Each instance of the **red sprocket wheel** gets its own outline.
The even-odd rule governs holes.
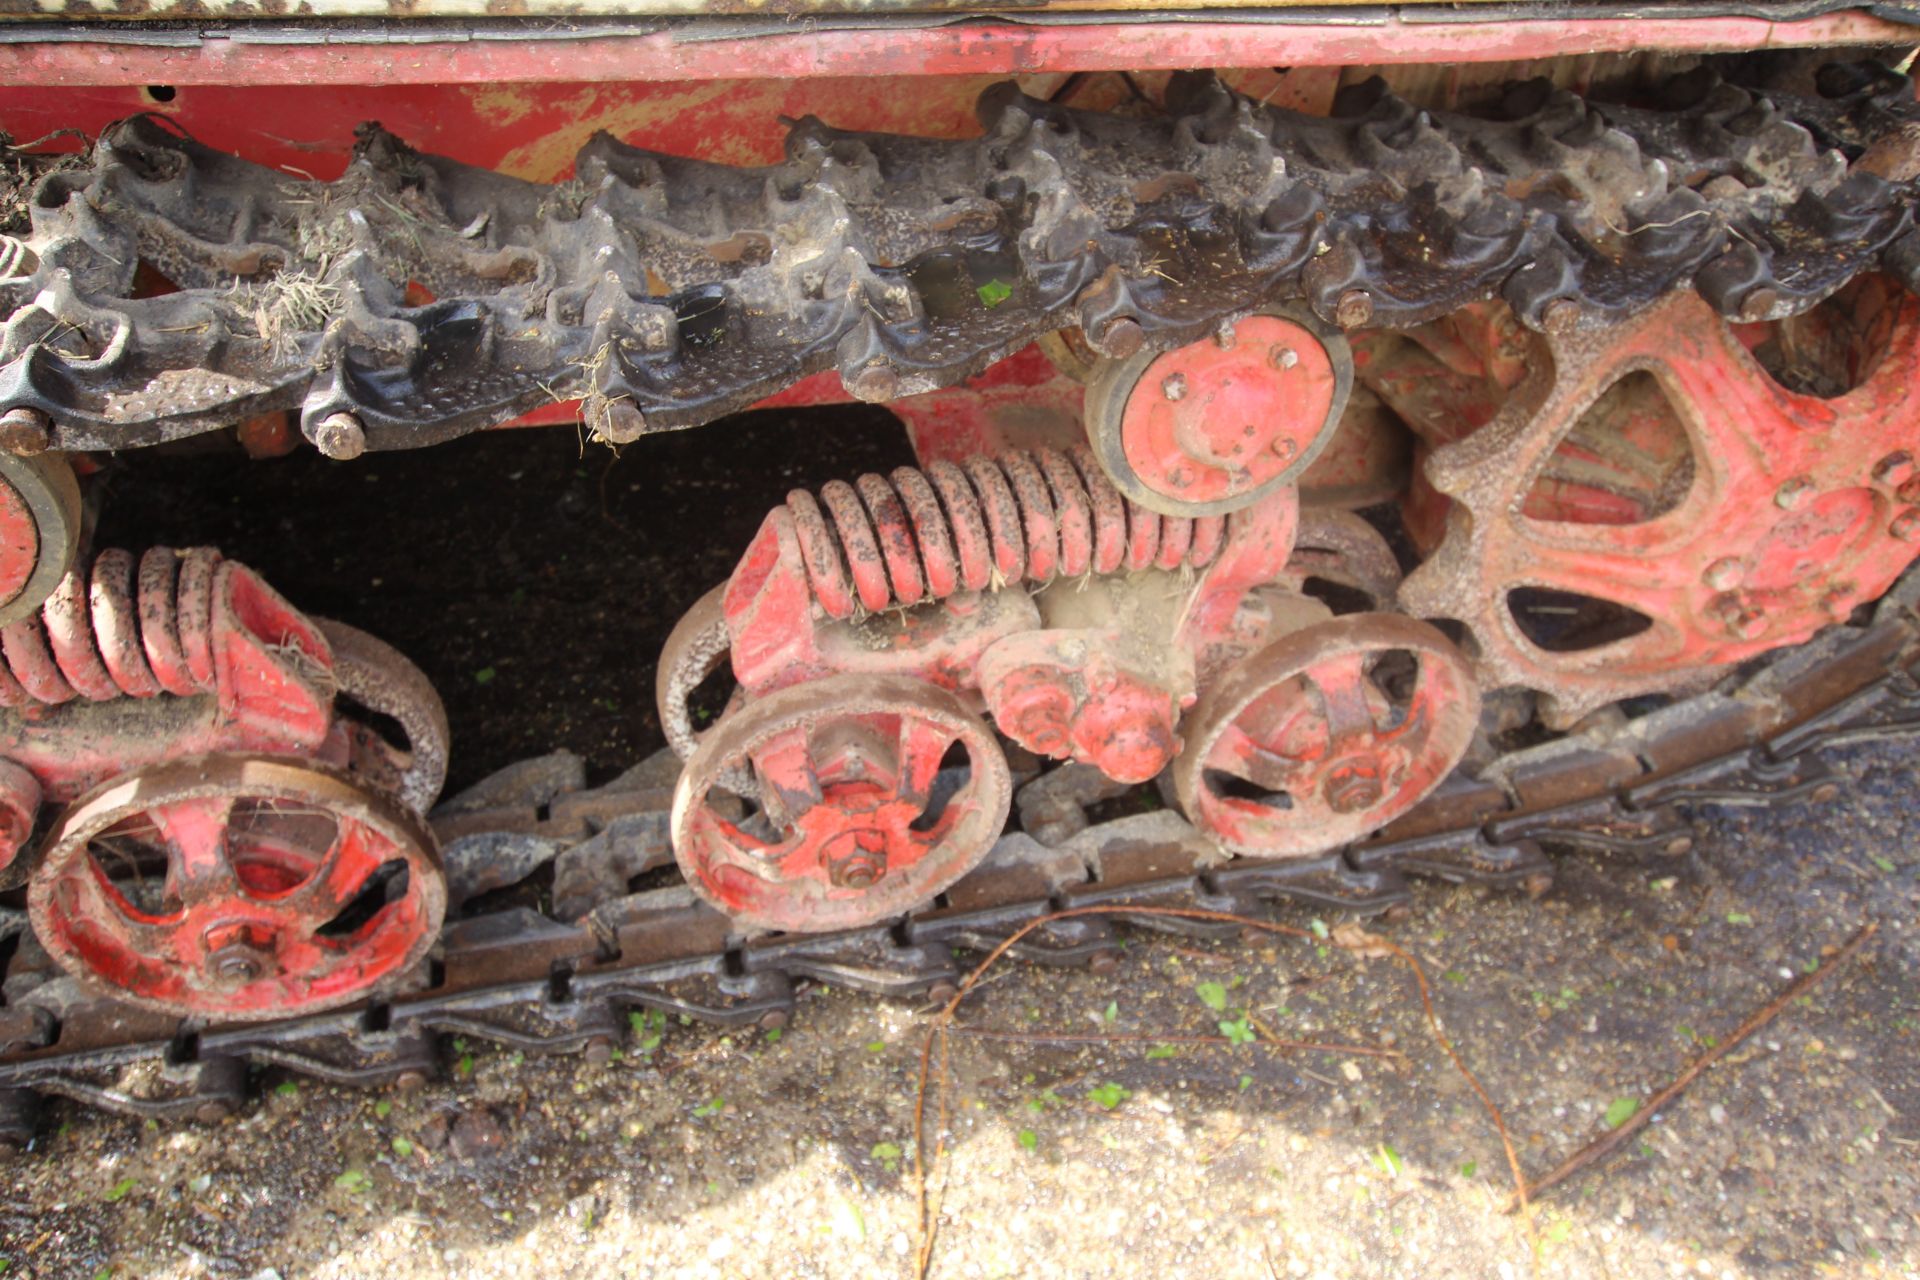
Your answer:
[[[1428,795],[1461,760],[1478,722],[1479,696],[1468,661],[1433,626],[1395,615],[1358,613],[1290,632],[1237,665],[1204,695],[1185,725],[1187,749],[1173,764],[1173,780],[1178,801],[1188,818],[1236,853],[1271,857],[1306,856],[1344,845],[1386,825]]]
[[[1882,594],[1920,551],[1920,481],[1915,480],[1912,388],[1920,383],[1920,302],[1872,279],[1857,282],[1825,322],[1843,341],[1788,329],[1783,338],[1823,347],[1810,391],[1788,389],[1745,345],[1766,335],[1735,331],[1691,292],[1675,294],[1636,318],[1601,332],[1554,338],[1490,424],[1431,455],[1425,473],[1435,490],[1453,499],[1439,548],[1401,587],[1400,602],[1412,614],[1459,619],[1473,632],[1483,687],[1526,687],[1546,694],[1543,717],[1562,728],[1601,706],[1642,693],[1683,691],[1706,683],[1730,663],[1798,642]],[[1528,625],[1532,608],[1573,618],[1604,617],[1583,634]],[[1634,474],[1666,482],[1632,491],[1620,481]]]
[[[438,935],[447,893],[432,835],[403,806],[338,775],[297,762],[252,755],[212,755],[166,763],[103,784],[70,805],[47,836],[48,854],[30,884],[29,909],[35,935],[55,959],[92,991],[176,1014],[228,1021],[267,1019],[327,1009],[356,1000],[419,962]]]
[[[746,926],[767,930],[814,933],[883,921],[930,900],[975,865],[999,837],[1011,802],[1011,778],[1004,756],[987,725],[946,691],[907,677],[837,676],[792,686],[730,712],[700,741],[678,783],[672,815],[673,844],[682,871],[699,895]],[[749,765],[759,792],[743,817],[721,782]],[[936,780],[955,747],[964,751],[968,769],[951,793]]]

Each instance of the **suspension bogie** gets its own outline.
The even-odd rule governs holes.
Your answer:
[[[691,884],[742,922],[787,930],[875,920],[936,893],[982,858],[999,834],[998,824],[971,825],[972,846],[946,816],[928,768],[940,769],[930,747],[966,740],[963,791],[976,793],[976,774],[1004,775],[1005,757],[985,727],[1040,759],[1085,764],[1121,785],[1152,782],[1183,756],[1182,718],[1198,703],[1230,702],[1205,717],[1208,778],[1233,769],[1273,785],[1263,803],[1309,812],[1308,797],[1340,818],[1260,835],[1192,770],[1177,786],[1190,817],[1238,852],[1296,855],[1331,847],[1402,812],[1434,788],[1463,753],[1476,719],[1477,695],[1468,666],[1436,631],[1389,632],[1426,661],[1399,707],[1373,684],[1372,615],[1342,619],[1302,589],[1306,574],[1290,565],[1302,522],[1295,488],[1263,486],[1226,515],[1165,515],[1120,494],[1084,447],[1069,453],[1043,448],[830,484],[818,499],[798,491],[769,516],[728,583],[688,616],[662,658],[662,723],[688,725],[684,697],[728,655],[739,690],[705,740],[680,732],[689,759],[676,800],[675,848]],[[1296,632],[1317,635],[1341,681],[1305,666],[1275,674],[1253,659]],[[779,842],[750,852],[712,794],[721,785],[752,803]],[[1268,711],[1276,700],[1289,703],[1288,736],[1238,724],[1255,701]],[[1362,562],[1391,561],[1378,535],[1360,523],[1338,525]],[[858,715],[842,704],[855,692],[886,687],[894,698]],[[910,838],[914,828],[946,831],[936,848]],[[990,782],[979,804],[1003,805],[1004,786]],[[860,847],[857,876],[849,880],[847,841]],[[1302,788],[1299,804],[1274,792]],[[1288,757],[1296,768],[1260,767]]]
[[[435,847],[419,820],[445,775],[445,714],[418,672],[377,641],[341,624],[314,620],[292,607],[254,572],[208,548],[154,548],[140,557],[110,549],[64,575],[36,614],[11,622],[0,640],[0,880],[28,884],[29,910],[40,945],[84,987],[189,1015],[258,1018],[352,1001],[418,962],[437,933],[445,898]],[[406,742],[346,714],[345,698],[395,719]],[[350,928],[327,932],[357,910],[371,913]]]

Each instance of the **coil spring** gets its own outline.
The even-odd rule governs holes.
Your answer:
[[[1084,447],[1063,452],[1044,448],[894,470],[889,476],[865,474],[853,483],[829,481],[818,496],[796,489],[787,498],[814,597],[828,615],[837,618],[947,598],[957,592],[1018,582],[1045,583],[1056,577],[1155,568],[1204,567],[1215,559],[1224,541],[1226,517],[1164,517],[1122,497]]]
[[[216,548],[173,549],[155,546],[136,559],[131,552],[116,549],[100,552],[89,569],[76,563],[37,612],[0,630],[0,706],[58,705],[79,698],[101,702],[124,696],[146,698],[168,693],[185,696],[216,690],[211,634],[215,572],[222,558]]]

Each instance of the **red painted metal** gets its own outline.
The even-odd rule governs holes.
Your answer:
[[[411,670],[396,659],[384,660],[386,683],[362,670],[370,656],[363,643],[343,667],[326,633],[245,568],[204,547],[179,553],[161,546],[139,557],[113,549],[97,555],[89,572],[71,570],[38,613],[0,630],[0,876],[17,882],[41,803],[70,804],[33,873],[37,937],[89,984],[168,1010],[205,1016],[265,1017],[349,1000],[428,945],[438,928],[435,854],[385,811],[407,812],[378,792],[307,767],[315,763],[393,782],[392,792],[425,804],[395,754],[334,711],[337,690],[400,718],[427,758],[439,750],[417,709],[380,695]],[[395,860],[414,878],[403,903],[331,935],[324,929]],[[163,902],[136,902],[141,877],[163,877]],[[434,792],[445,761],[441,756],[423,761]],[[304,762],[292,773],[271,773],[274,759]],[[309,821],[318,811],[326,828],[320,844]]]
[[[1421,799],[1458,760],[1478,719],[1471,668],[1432,627],[1378,614],[1330,621],[1327,607],[1299,591],[1309,571],[1381,596],[1397,576],[1390,550],[1357,516],[1316,516],[1307,560],[1290,564],[1301,525],[1296,489],[1285,485],[1229,517],[1165,518],[1121,499],[1084,448],[1071,455],[1042,448],[828,486],[820,503],[799,492],[771,514],[724,590],[702,601],[669,640],[659,687],[661,721],[689,760],[676,809],[675,849],[689,876],[716,905],[762,926],[808,931],[876,921],[931,896],[924,878],[863,901],[874,867],[916,867],[934,855],[911,829],[926,826],[924,788],[901,783],[932,750],[915,740],[916,701],[949,709],[938,746],[956,741],[955,724],[984,736],[981,708],[1004,735],[1038,755],[1087,763],[1121,783],[1147,782],[1173,764],[1191,815],[1234,850],[1284,855],[1329,848],[1383,824]],[[1286,785],[1305,789],[1292,814],[1275,817],[1213,787],[1221,770],[1280,784],[1260,749],[1294,760]],[[684,700],[730,654],[740,693],[715,728],[696,738]],[[1390,652],[1412,656],[1414,681],[1399,700],[1369,682],[1368,667]],[[709,795],[720,784],[759,798],[761,829],[748,830]],[[1181,716],[1199,699],[1200,744],[1183,755]],[[942,843],[943,866],[972,865]]]
[[[1908,397],[1920,374],[1920,302],[1883,281],[1868,278],[1813,318],[1846,337],[1823,364],[1828,396],[1788,389],[1749,350],[1763,335],[1733,330],[1693,294],[1675,294],[1643,315],[1603,333],[1551,342],[1487,425],[1436,451],[1425,469],[1432,485],[1457,504],[1437,551],[1404,585],[1403,601],[1421,615],[1458,617],[1472,628],[1482,653],[1483,681],[1546,691],[1563,720],[1635,693],[1679,687],[1758,653],[1797,643],[1881,594],[1920,551],[1914,539],[1920,492],[1907,480],[1915,438]],[[1515,623],[1506,594],[1523,586],[1626,606],[1648,620],[1636,635],[1564,651],[1538,644]]]
[[[1404,813],[1433,790],[1457,764],[1478,724],[1479,698],[1470,667],[1438,631],[1398,615],[1359,614],[1310,625],[1283,636],[1237,665],[1203,696],[1189,729],[1190,749],[1173,771],[1176,792],[1186,814],[1233,851],[1278,856],[1306,854],[1358,839]],[[1383,662],[1390,657],[1413,660],[1412,680],[1389,681]]]
[[[195,43],[163,45],[101,38],[0,44],[0,82],[33,88],[114,85],[296,85],[519,84],[541,82],[670,82],[833,77],[998,75],[1116,69],[1169,70],[1199,66],[1290,67],[1520,61],[1628,50],[1747,51],[1770,48],[1910,44],[1911,28],[1855,10],[1790,22],[1735,16],[1701,18],[1583,17],[1571,13],[1551,19],[1418,22],[1398,18],[1368,23],[1207,21],[1044,24],[973,20],[952,24],[842,28],[790,27],[757,35],[688,40],[685,27],[649,34],[550,39],[278,43],[255,34],[206,31]]]
[[[222,560],[210,547],[180,552],[157,546],[141,557],[138,605],[134,604],[134,557],[122,551],[102,552],[88,574],[71,571],[38,614],[0,630],[0,705],[0,757],[31,774],[46,800],[61,804],[121,774],[184,755],[225,751],[259,751],[347,764],[346,737],[334,729],[330,650],[317,629],[244,566]],[[0,848],[0,867],[10,863],[19,846]],[[207,695],[185,703],[158,697],[164,692],[182,698]]]
[[[1134,475],[1154,496],[1184,504],[1218,504],[1244,500],[1298,466],[1328,427],[1339,387],[1333,361],[1317,336],[1296,321],[1273,315],[1251,315],[1215,339],[1203,340],[1158,356],[1148,364],[1126,394],[1118,426],[1118,444]]]
[[[932,898],[977,863],[999,836],[1011,802],[1011,780],[1004,757],[985,725],[953,695],[923,681],[895,676],[839,675],[780,690],[722,718],[691,758],[676,790],[672,824],[675,853],[690,883],[708,900],[746,927],[782,931],[820,931],[866,924],[904,912]],[[746,819],[719,784],[751,763],[757,811]],[[935,777],[956,745],[965,752],[966,777],[950,795],[936,788]]]
[[[33,880],[29,903],[37,939],[89,988],[183,1015],[240,1021],[322,1009],[350,1001],[419,960],[438,934],[445,893],[431,839],[404,809],[333,773],[257,755],[191,756],[116,779],[78,798],[49,833],[47,861]]]
[[[25,587],[39,561],[40,544],[36,523],[24,497],[9,484],[0,483],[0,601],[12,601]]]

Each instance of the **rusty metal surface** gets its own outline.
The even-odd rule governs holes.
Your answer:
[[[589,426],[609,440],[710,420],[830,367],[857,396],[887,400],[954,383],[1047,331],[1080,326],[1100,350],[1179,344],[1213,333],[1221,320],[1279,302],[1303,302],[1326,323],[1416,324],[1498,291],[1526,322],[1606,324],[1693,280],[1721,312],[1802,310],[1875,262],[1903,274],[1920,241],[1906,239],[1914,188],[1845,165],[1912,111],[1907,82],[1881,70],[1828,77],[1829,98],[1753,92],[1699,74],[1670,82],[1663,108],[1602,107],[1540,84],[1511,92],[1490,117],[1420,112],[1375,84],[1341,92],[1333,120],[1263,106],[1205,78],[1176,78],[1165,118],[1137,120],[1069,109],[997,88],[982,101],[985,139],[935,143],[796,125],[785,164],[758,171],[683,160],[597,139],[581,151],[572,181],[547,188],[422,155],[374,129],[339,182],[317,184],[248,165],[139,119],[108,132],[90,169],[54,175],[35,198],[34,271],[0,286],[10,317],[0,347],[0,404],[47,414],[56,448],[124,447],[192,434],[272,410],[298,410],[306,437],[339,453],[425,444],[511,419],[551,400],[582,397]],[[1761,182],[1678,186],[1676,175],[1751,171]],[[144,297],[134,278],[142,261],[180,291]],[[1588,174],[1570,188],[1543,175]],[[1543,158],[1528,139],[1558,138]]]
[[[1570,749],[1636,753],[1661,763],[1639,782],[1555,795],[1556,806],[1528,812],[1511,790],[1461,775],[1397,825],[1409,830],[1431,810],[1424,834],[1382,837],[1316,860],[1208,862],[1165,813],[1084,826],[1051,848],[1020,832],[1008,835],[936,905],[895,926],[753,946],[683,888],[652,890],[600,904],[585,922],[565,925],[519,907],[453,923],[443,936],[444,980],[366,1007],[244,1028],[206,1028],[184,1041],[175,1022],[36,986],[31,963],[13,960],[0,1023],[0,1135],[23,1141],[32,1131],[36,1092],[137,1115],[214,1118],[243,1103],[245,1063],[276,1063],[327,1079],[377,1087],[437,1069],[436,1032],[550,1052],[588,1052],[623,1035],[626,1011],[657,1009],[732,1025],[784,1022],[798,982],[820,981],[899,996],[926,992],[960,972],[952,950],[990,948],[1018,927],[1068,901],[1193,905],[1260,914],[1268,901],[1299,901],[1321,910],[1379,911],[1400,900],[1407,873],[1537,891],[1553,869],[1540,844],[1665,856],[1686,848],[1690,806],[1830,799],[1835,780],[1819,761],[1820,750],[1868,740],[1920,738],[1920,634],[1915,627],[1920,575],[1908,574],[1867,625],[1838,627],[1699,698],[1575,735]],[[511,826],[537,826],[542,810],[571,795],[608,814],[560,759],[519,766],[452,804],[468,816],[490,812]],[[1015,953],[1034,964],[1099,964],[1121,941],[1109,920],[1059,920],[1022,940]],[[168,1068],[137,1093],[121,1086],[126,1066],[165,1060]],[[631,817],[661,812],[658,792],[628,791]],[[1531,773],[1527,751],[1504,761],[1503,777]],[[1816,686],[1832,701],[1816,707],[1793,693]]]
[[[1548,722],[1563,726],[1626,696],[1699,688],[1731,664],[1805,639],[1883,592],[1920,551],[1920,482],[1915,481],[1910,393],[1920,369],[1920,301],[1865,279],[1834,300],[1829,359],[1771,370],[1697,298],[1677,295],[1613,331],[1547,338],[1522,381],[1486,426],[1434,451],[1424,475],[1454,505],[1436,550],[1402,585],[1401,601],[1418,616],[1458,618],[1472,630],[1487,687],[1526,687],[1546,694]],[[1508,595],[1522,587],[1633,610],[1647,621],[1639,631],[1590,643],[1528,632]],[[1772,344],[1822,345],[1802,327],[1747,332]]]
[[[1897,47],[1911,37],[1896,5],[1875,5],[1873,12],[1833,4],[1747,0],[1733,13],[1679,3],[1566,9],[1527,4],[1475,3],[1466,16],[1442,5],[1355,5],[1329,10],[1216,11],[1200,19],[1142,13],[1101,16],[1033,11],[999,16],[819,15],[804,20],[715,18],[644,21],[489,21],[208,24],[155,31],[139,23],[0,23],[0,79],[17,86],[242,86],[503,85],[574,81],[614,84],[834,77],[1011,75],[1031,72],[1172,71],[1195,67],[1332,67],[1435,63],[1534,63],[1540,59],[1655,49],[1704,53],[1847,46]]]

